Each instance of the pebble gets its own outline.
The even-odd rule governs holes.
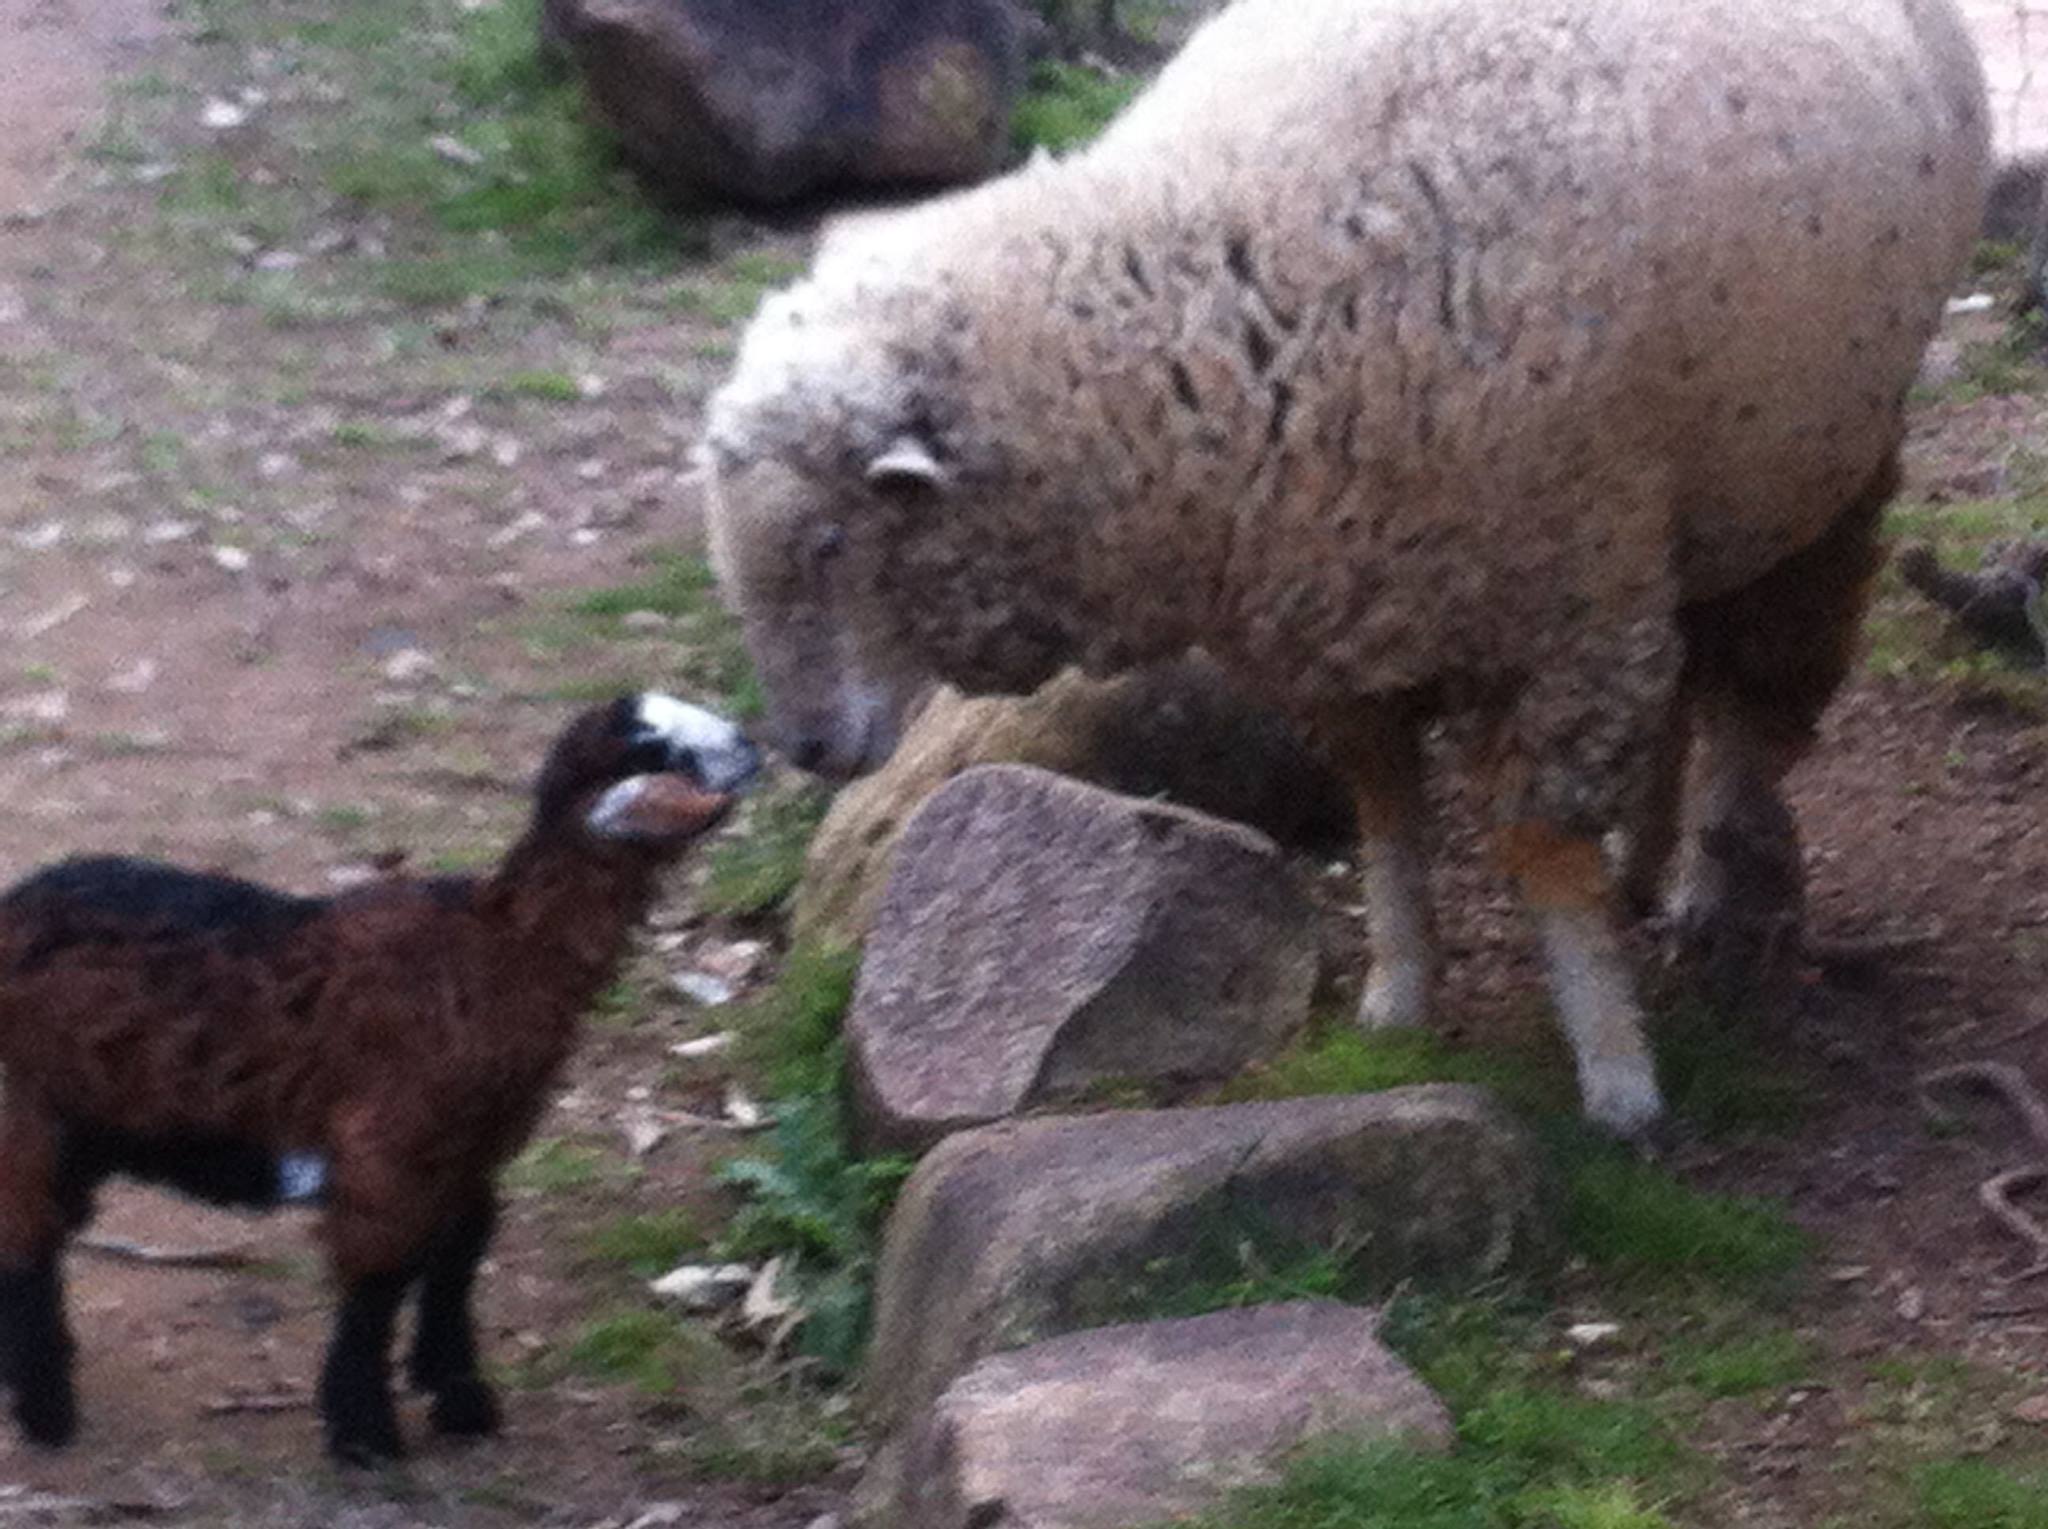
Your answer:
[[[208,99],[203,105],[200,115],[201,125],[220,132],[244,125],[249,118],[249,107],[217,97]]]
[[[672,975],[669,982],[677,991],[696,1004],[707,1007],[716,1007],[730,1003],[735,998],[735,991],[731,983],[711,973],[698,971],[688,971]]]
[[[687,1265],[679,1267],[650,1282],[649,1288],[654,1294],[677,1301],[687,1309],[701,1311],[713,1310],[740,1300],[753,1283],[757,1271],[744,1264],[722,1265]]]
[[[232,546],[219,546],[212,549],[212,558],[219,567],[231,573],[239,573],[247,570],[251,563],[251,555],[244,549]]]
[[[1620,1324],[1609,1322],[1581,1322],[1566,1329],[1566,1338],[1575,1347],[1585,1352],[1610,1346],[1622,1331]]]

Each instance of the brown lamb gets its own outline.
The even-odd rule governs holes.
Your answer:
[[[481,877],[393,878],[330,898],[296,897],[246,882],[123,857],[70,860],[31,875],[0,899],[0,1375],[26,1436],[49,1446],[69,1442],[77,1422],[58,1262],[68,1236],[90,1218],[95,1187],[111,1173],[155,1181],[216,1203],[258,1208],[316,1200],[341,1302],[318,1393],[329,1449],[338,1460],[361,1464],[401,1454],[387,1357],[401,1301],[417,1285],[420,1309],[409,1369],[440,1432],[477,1435],[497,1428],[498,1405],[478,1370],[468,1297],[496,1220],[495,1174],[529,1136],[590,1000],[609,979],[667,864],[718,821],[758,759],[731,723],[663,695],[626,696],[580,715],[557,740],[537,780],[532,822],[494,871]]]

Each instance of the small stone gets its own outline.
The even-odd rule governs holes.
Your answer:
[[[137,660],[134,664],[111,675],[105,683],[108,689],[125,694],[139,694],[150,688],[158,672],[157,662],[152,658],[145,657]]]
[[[423,678],[434,673],[435,663],[431,656],[421,649],[409,647],[393,652],[383,663],[383,674],[386,679],[395,683],[409,683]]]
[[[298,269],[304,262],[304,257],[296,252],[285,250],[272,250],[259,255],[254,262],[256,269],[263,271],[288,271]]]
[[[1962,297],[1950,299],[1946,305],[1945,311],[1950,316],[1960,316],[1990,311],[1996,304],[1996,299],[1991,293],[1979,292]]]
[[[429,145],[437,155],[451,162],[468,167],[481,166],[486,160],[482,153],[450,135],[437,135],[429,140]]]
[[[1609,1322],[1581,1322],[1566,1329],[1566,1338],[1573,1347],[1583,1351],[1593,1351],[1611,1346],[1622,1330],[1620,1324]]]
[[[271,451],[260,458],[258,465],[259,474],[266,479],[274,479],[289,475],[297,470],[298,464],[295,458],[285,453]]]
[[[51,690],[11,699],[0,704],[0,715],[14,721],[49,725],[63,722],[69,714],[68,693],[62,690]]]
[[[665,629],[673,624],[672,618],[660,612],[649,610],[636,610],[625,613],[620,619],[621,627],[631,631],[646,631]]]
[[[508,469],[516,465],[523,455],[523,445],[518,439],[508,436],[501,436],[493,444],[491,450],[492,459],[498,467]]]
[[[718,1055],[730,1049],[734,1038],[732,1032],[720,1032],[671,1045],[669,1049],[670,1054],[683,1059],[698,1059]]]
[[[2031,1395],[2012,1406],[2010,1415],[2016,1421],[2035,1426],[2048,1425],[2048,1393]]]
[[[607,465],[602,459],[590,458],[578,463],[575,471],[578,478],[587,483],[603,478],[609,469]]]
[[[757,940],[742,940],[723,945],[710,945],[698,953],[699,967],[736,984],[745,982],[756,975],[766,957],[768,948],[765,942]]]
[[[12,539],[25,550],[34,551],[46,550],[55,546],[64,539],[66,528],[62,521],[51,520],[15,533]]]
[[[198,529],[196,523],[187,521],[166,520],[155,522],[144,528],[143,537],[145,542],[156,544],[166,543],[186,539],[193,535]]]
[[[723,1101],[723,1112],[728,1123],[738,1130],[747,1131],[759,1129],[771,1123],[768,1113],[736,1084],[728,1084]]]
[[[676,1301],[687,1309],[697,1311],[715,1310],[741,1300],[754,1281],[756,1270],[743,1264],[721,1265],[684,1265],[651,1282],[649,1288],[654,1294]]]
[[[219,546],[212,549],[211,555],[215,563],[224,570],[233,573],[245,572],[251,566],[251,555],[244,549],[232,546]]]
[[[200,116],[201,125],[219,132],[243,126],[249,118],[249,108],[235,102],[216,97],[208,99],[204,104]]]
[[[1903,1320],[1910,1322],[1919,1322],[1925,1314],[1926,1304],[1924,1293],[1918,1286],[1909,1286],[1900,1293],[1895,1304],[1896,1314]]]
[[[1868,1265],[1839,1265],[1829,1270],[1826,1277],[1831,1284],[1851,1284],[1867,1278],[1871,1271]]]
[[[718,1007],[732,1002],[736,992],[730,983],[715,975],[700,971],[686,971],[672,976],[669,981],[674,989],[693,1002],[703,1007]]]

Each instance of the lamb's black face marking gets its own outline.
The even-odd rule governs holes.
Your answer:
[[[706,790],[727,794],[746,783],[759,769],[759,753],[734,724],[707,710],[657,692],[621,699],[614,707],[613,726],[626,742],[620,778],[637,774],[676,772],[685,773]]]

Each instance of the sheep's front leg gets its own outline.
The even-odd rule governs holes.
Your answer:
[[[1663,1116],[1664,1108],[1628,963],[1613,923],[1607,877],[1597,839],[1574,837],[1539,822],[1511,827],[1504,836],[1504,856],[1539,927],[1557,1008],[1575,1058],[1585,1116],[1623,1138],[1640,1139]]]
[[[1354,787],[1360,832],[1363,887],[1371,961],[1360,1004],[1359,1023],[1368,1030],[1427,1024],[1439,967],[1429,895],[1425,833],[1428,817],[1418,725],[1406,715],[1390,711],[1374,713],[1347,728],[1341,763]]]
[[[368,1466],[399,1458],[404,1452],[389,1383],[389,1357],[397,1313],[413,1277],[411,1271],[388,1271],[347,1281],[319,1385],[319,1398],[329,1452],[342,1464]]]
[[[77,1423],[73,1373],[74,1346],[64,1315],[60,1261],[66,1223],[59,1192],[59,1129],[55,1121],[22,1094],[14,1094],[0,1111],[0,1382],[13,1391],[13,1411],[26,1438],[51,1448],[71,1442]]]
[[[415,1386],[434,1395],[430,1416],[437,1430],[452,1435],[482,1435],[496,1432],[500,1424],[499,1406],[479,1370],[470,1305],[476,1273],[497,1225],[497,1205],[491,1190],[481,1190],[451,1219],[432,1250],[421,1281],[417,1327],[408,1370]]]

